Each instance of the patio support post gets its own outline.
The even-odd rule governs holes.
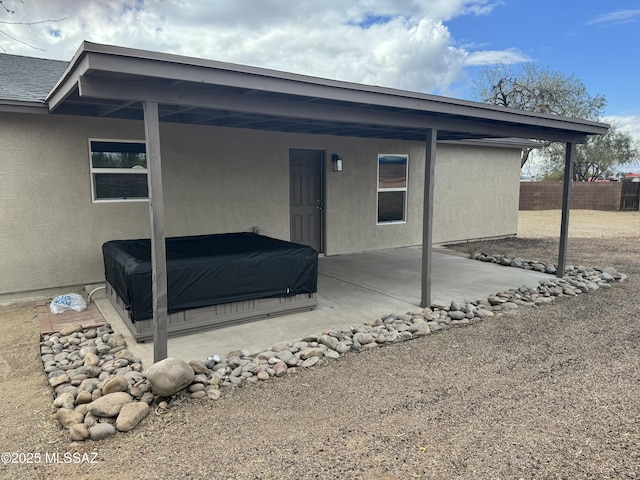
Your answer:
[[[168,311],[167,292],[167,278],[165,232],[163,191],[161,169],[160,139],[158,105],[156,101],[144,101],[144,116],[149,195],[149,209],[151,229],[152,292],[153,296],[154,341],[154,363],[167,358],[168,351],[167,332],[167,315]]]
[[[437,139],[437,129],[431,128],[426,130],[425,155],[424,190],[423,195],[423,230],[422,253],[421,294],[421,300],[420,307],[426,308],[431,306],[431,278],[432,256],[433,212],[435,160]]]
[[[567,242],[568,237],[570,194],[573,176],[573,172],[575,145],[574,141],[566,143],[565,161],[565,165],[563,181],[562,214],[561,221],[560,242],[558,263],[557,272],[557,277],[562,277],[565,275]]]

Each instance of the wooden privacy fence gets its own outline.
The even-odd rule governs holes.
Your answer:
[[[629,191],[628,196],[623,198],[622,192],[626,185],[640,185],[640,183],[632,184],[628,182],[574,182],[571,188],[570,209],[581,209],[615,211],[622,209],[631,209],[635,205],[635,210],[638,210],[638,195],[640,191],[636,189],[635,204],[633,199],[633,192]],[[519,210],[553,210],[562,208],[562,193],[563,187],[562,182],[520,182]],[[627,202],[628,208],[622,208],[623,201]]]
[[[620,206],[620,210],[628,210],[635,211],[640,210],[640,182],[630,182],[626,181],[622,183],[621,197]]]

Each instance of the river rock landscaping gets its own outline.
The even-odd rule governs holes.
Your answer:
[[[537,307],[551,302],[560,297],[573,296],[611,287],[614,282],[626,280],[626,276],[611,268],[594,268],[567,266],[564,278],[555,278],[542,282],[532,281],[516,289],[499,292],[489,297],[417,309],[402,315],[386,315],[367,323],[330,330],[295,341],[278,343],[257,354],[242,350],[230,352],[223,358],[215,354],[206,359],[186,361],[171,358],[155,363],[144,373],[141,361],[130,353],[122,335],[113,331],[110,326],[84,330],[79,324],[41,338],[40,353],[43,367],[54,393],[55,417],[67,430],[72,441],[99,440],[134,429],[152,409],[161,410],[177,405],[187,398],[218,400],[225,388],[241,387],[285,376],[341,357],[350,352],[357,352],[419,337],[450,328],[469,324],[520,307]],[[477,260],[554,274],[557,266],[512,256],[474,253],[470,257]]]

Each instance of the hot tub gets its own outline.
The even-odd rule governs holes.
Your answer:
[[[316,304],[318,256],[314,248],[252,233],[231,233],[225,234],[166,238],[167,261],[168,335],[174,336],[213,328],[269,316],[313,308]],[[151,239],[134,240],[117,240],[106,242],[103,249],[107,294],[138,342],[153,338],[151,260]]]

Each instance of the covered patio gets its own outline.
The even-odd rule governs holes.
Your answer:
[[[517,138],[549,140],[567,143],[565,172],[572,172],[574,144],[586,142],[588,136],[606,133],[608,126],[600,123],[515,110],[424,94],[317,78],[213,61],[84,42],[47,98],[49,112],[53,114],[76,115],[144,121],[147,160],[153,273],[154,361],[167,357],[167,294],[164,205],[161,153],[160,122],[215,126],[316,135],[406,140],[425,142],[424,170],[422,226],[422,249],[416,249],[417,260],[411,260],[411,272],[400,278],[387,279],[379,272],[370,272],[375,280],[364,282],[356,276],[341,277],[340,268],[329,257],[321,282],[333,279],[344,289],[354,287],[389,299],[394,308],[403,308],[418,299],[421,307],[429,306],[441,295],[451,293],[437,285],[443,281],[434,271],[437,263],[432,252],[435,154],[438,141]],[[565,174],[558,268],[558,276],[564,275],[569,212],[568,205],[571,175]],[[461,272],[454,277],[456,283],[467,274]],[[218,330],[215,337],[223,337],[229,334]],[[399,286],[408,281],[406,290]]]

